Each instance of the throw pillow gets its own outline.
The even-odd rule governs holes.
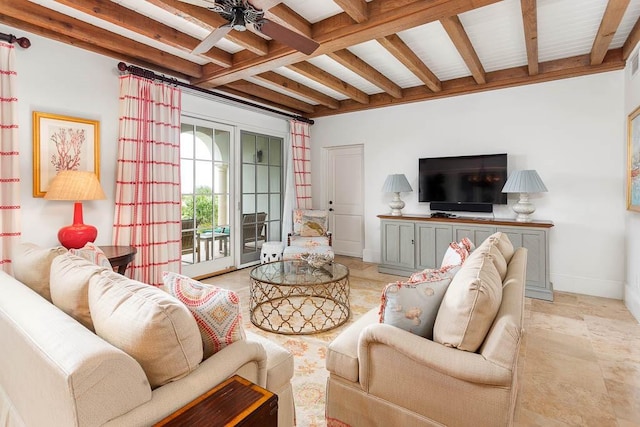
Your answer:
[[[182,302],[190,310],[198,325],[203,343],[203,359],[207,358],[236,341],[244,339],[245,335],[242,325],[241,311],[238,297],[236,293],[225,289],[201,283],[188,277],[171,272],[163,272],[164,290]]]
[[[50,269],[52,261],[58,256],[67,252],[67,249],[61,246],[50,248],[42,248],[37,245],[30,243],[23,243],[16,246],[13,253],[12,262],[13,274],[16,279],[23,283],[49,301],[51,301],[50,286]]]
[[[459,263],[458,265],[448,265],[444,266],[439,269],[426,269],[420,272],[412,274],[407,282],[410,283],[418,283],[426,281],[434,280],[438,280],[446,275],[453,277],[461,267]]]
[[[445,272],[434,270],[432,276],[427,280],[415,283],[405,282],[389,283],[382,292],[380,312],[380,323],[389,324],[428,339],[432,339],[435,319],[442,300],[452,279],[453,275],[451,269]]]
[[[142,367],[153,389],[169,382],[182,378],[197,368],[202,359],[203,353],[202,343],[197,324],[187,307],[175,298],[158,288],[127,278],[112,271],[106,271],[92,277],[89,284],[89,307],[96,334],[116,347],[131,355]]]
[[[314,212],[313,214],[304,213],[302,217],[302,225],[300,235],[304,237],[310,237],[323,236],[327,233],[328,223],[328,216],[326,211],[322,211],[319,213]]]
[[[509,263],[515,251],[515,250],[507,234],[502,232],[497,232],[488,237],[489,238],[482,244],[491,243],[495,244],[502,254],[507,264]]]
[[[94,328],[89,308],[88,295],[89,280],[95,275],[107,270],[107,267],[96,265],[92,262],[84,258],[74,255],[71,250],[69,252],[59,256],[54,259],[51,265],[50,276],[50,284],[51,298],[54,305],[75,319],[90,330],[94,332]]]
[[[462,245],[457,242],[451,242],[443,258],[441,265],[443,267],[450,265],[462,265],[469,255],[469,251],[465,245]]]
[[[483,252],[476,250],[467,260],[452,280],[439,308],[434,325],[433,338],[438,343],[463,350],[473,352],[477,351],[491,326],[500,306],[502,298],[502,283],[498,272],[493,261]]]
[[[102,266],[108,268],[112,268],[112,267],[108,259],[102,250],[91,242],[87,242],[83,248],[75,249],[70,249],[69,252],[73,254],[83,258],[97,265]]]

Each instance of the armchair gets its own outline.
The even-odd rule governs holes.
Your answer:
[[[475,261],[469,258],[454,278],[437,313],[433,339],[425,338],[389,324],[380,323],[379,308],[374,308],[335,338],[328,348],[326,366],[328,371],[326,413],[328,425],[353,426],[387,426],[391,425],[414,426],[511,426],[518,388],[517,383],[518,354],[523,331],[524,293],[527,257],[526,249],[518,248],[510,259],[504,277],[498,285],[502,293],[497,313],[493,319],[471,316],[463,340],[473,335],[482,338],[478,328],[481,323],[489,328],[477,351],[461,349],[455,341],[449,341],[452,324],[456,329],[465,322],[455,322],[449,317],[452,306],[461,302],[461,289],[473,291],[471,286],[467,287],[467,279],[471,284],[471,269],[488,264],[477,255]]]
[[[319,254],[328,255],[333,259],[334,253],[332,247],[332,234],[328,230],[328,211],[324,210],[311,210],[295,209],[293,212],[293,232],[288,234],[286,245],[283,254],[283,260],[299,259],[305,254]]]

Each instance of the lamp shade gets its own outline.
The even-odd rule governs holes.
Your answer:
[[[546,192],[548,191],[537,172],[534,170],[523,170],[519,171],[513,171],[509,177],[502,190],[503,193],[533,193]]]
[[[67,200],[78,201],[107,199],[101,186],[95,173],[87,171],[81,171],[65,170],[59,172],[52,180],[44,197],[50,200]]]
[[[387,177],[382,189],[383,192],[391,193],[400,192],[409,192],[413,191],[405,175],[403,174],[392,174]]]
[[[65,170],[58,173],[52,180],[44,197],[50,200],[66,200],[75,201],[73,223],[60,229],[58,233],[58,238],[61,244],[68,249],[75,248],[81,248],[88,242],[94,242],[97,236],[97,228],[83,223],[82,200],[97,200],[106,198],[97,177],[93,172]]]

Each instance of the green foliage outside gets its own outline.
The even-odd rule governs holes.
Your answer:
[[[199,231],[209,230],[216,226],[218,215],[218,202],[217,197],[214,199],[211,188],[206,186],[201,186],[196,188],[195,199],[195,212],[196,226]],[[181,211],[182,219],[189,219],[194,217],[194,197],[188,196],[183,196],[183,201]]]

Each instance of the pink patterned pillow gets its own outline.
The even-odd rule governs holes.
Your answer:
[[[69,253],[83,258],[99,266],[105,267],[111,269],[112,267],[108,259],[102,250],[91,242],[87,242],[83,248],[75,249],[69,249]]]
[[[242,327],[242,321],[238,296],[235,292],[209,285],[203,284],[190,278],[171,272],[163,272],[164,290],[179,300],[188,307],[195,319],[201,334],[205,359],[236,341],[245,339],[245,333]]]
[[[441,263],[441,267],[452,265],[462,265],[469,255],[470,251],[468,248],[467,243],[472,244],[467,238],[465,243],[464,240],[459,243],[455,242],[450,243],[449,247],[446,252]]]

